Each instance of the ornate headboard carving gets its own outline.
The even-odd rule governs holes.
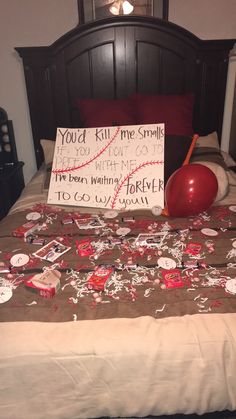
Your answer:
[[[26,84],[37,163],[39,168],[43,159],[39,141],[42,137],[54,139],[57,126],[72,127],[80,126],[80,119],[75,103],[78,98],[124,98],[135,92],[150,94],[169,94],[194,93],[196,97],[193,123],[194,131],[203,134],[207,134],[215,130],[221,135],[225,91],[228,61],[228,54],[236,40],[202,41],[189,32],[169,22],[150,17],[127,17],[123,16],[97,21],[77,27],[63,36],[50,46],[15,48],[23,59]]]

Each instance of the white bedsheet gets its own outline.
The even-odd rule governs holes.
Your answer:
[[[187,414],[236,409],[236,314],[180,316],[157,320],[150,317],[131,319],[117,319],[61,323],[0,323],[1,344],[0,349],[0,363],[1,367],[0,382],[0,417],[6,419],[58,419],[89,418],[105,416],[126,417],[182,413]]]

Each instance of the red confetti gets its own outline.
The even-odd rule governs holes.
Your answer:
[[[221,306],[222,304],[222,302],[218,300],[216,300],[212,302],[210,306],[213,307],[215,307],[216,308]]]

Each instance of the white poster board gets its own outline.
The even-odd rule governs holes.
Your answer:
[[[83,129],[76,129],[58,128],[57,133],[51,178],[47,203],[52,204],[93,207],[112,209],[124,209],[151,208],[155,206],[164,207],[164,123],[154,125],[141,125]]]

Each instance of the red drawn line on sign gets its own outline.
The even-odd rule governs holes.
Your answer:
[[[135,173],[142,168],[149,165],[162,164],[164,164],[164,161],[152,161],[148,162],[142,163],[138,166],[126,176],[120,184],[116,191],[114,196],[112,202],[111,208],[114,209],[115,205],[117,199],[121,189],[124,184],[128,178],[133,176],[134,174]]]
[[[106,150],[115,139],[117,136],[120,130],[120,127],[117,127],[115,134],[113,136],[106,146],[101,149],[96,155],[89,160],[80,165],[65,169],[54,169],[53,168],[52,173],[58,174],[59,173],[65,173],[71,171],[77,170],[82,168],[88,165],[94,161],[96,159],[103,153],[106,151]]]

